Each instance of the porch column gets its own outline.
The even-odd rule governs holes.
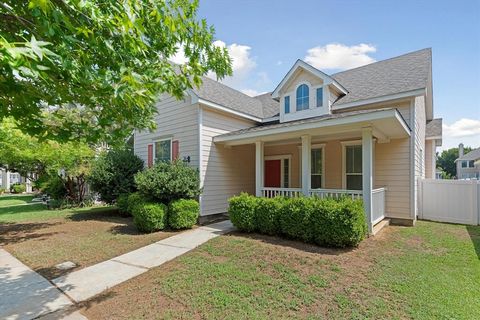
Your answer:
[[[264,183],[264,172],[263,174],[264,166],[264,143],[261,141],[256,141],[255,144],[255,158],[256,188],[256,196],[261,198],[262,194],[262,190]]]
[[[372,166],[373,158],[373,148],[372,127],[362,128],[362,170],[363,200],[369,234],[372,234],[373,229],[372,222],[372,197],[373,175],[373,170]]]
[[[309,195],[310,186],[311,182],[310,180],[311,168],[311,136],[307,135],[301,136],[302,146],[302,168],[301,166],[302,172],[302,191],[305,196]]]

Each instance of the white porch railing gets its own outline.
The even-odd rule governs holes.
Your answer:
[[[321,198],[335,198],[337,199],[343,197],[350,197],[353,199],[361,199],[363,194],[361,190],[357,190],[335,189],[310,189],[309,191],[309,195],[311,196],[315,196]]]
[[[291,198],[303,196],[301,188],[281,188],[269,187],[265,187],[263,188],[262,189],[262,196],[265,197],[272,198],[278,196]]]
[[[374,225],[384,219],[385,213],[385,202],[386,188],[378,188],[372,190],[372,225]]]

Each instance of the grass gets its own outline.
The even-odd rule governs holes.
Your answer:
[[[2,201],[12,201],[3,197],[0,200],[0,245],[27,265],[44,276],[51,279],[66,273],[56,269],[54,265],[67,261],[72,261],[77,265],[77,269],[97,263],[160,240],[174,234],[173,232],[159,232],[148,234],[138,233],[130,217],[120,217],[115,207],[104,207],[58,210],[47,210],[43,204],[5,206]]]
[[[416,227],[389,227],[378,236],[365,240],[358,249],[346,250],[326,249],[267,236],[235,234],[218,237],[191,252],[112,289],[84,304],[82,311],[88,318],[102,319],[110,318],[129,319],[152,318],[172,319],[184,318],[221,319],[225,318],[246,319],[475,319],[480,313],[480,228],[419,221]]]
[[[0,208],[9,206],[25,204],[30,203],[34,196],[30,195],[0,195]]]

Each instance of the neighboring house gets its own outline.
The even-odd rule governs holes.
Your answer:
[[[243,191],[260,196],[340,196],[363,197],[370,233],[375,224],[387,217],[394,223],[413,225],[417,216],[417,179],[435,177],[435,147],[441,144],[441,119],[434,119],[433,106],[431,49],[424,49],[397,57],[349,70],[329,75],[300,60],[296,62],[273,92],[251,97],[204,76],[201,88],[188,91],[184,99],[179,101],[165,95],[158,104],[157,128],[155,132],[134,132],[134,150],[149,166],[158,161],[176,158],[188,160],[190,166],[199,169],[203,192],[200,198],[202,219],[227,212],[229,198]]]
[[[15,172],[11,172],[5,169],[0,169],[0,188],[6,189],[8,192],[13,184],[21,183],[25,183],[27,188],[27,192],[31,192],[31,184],[28,179],[24,178],[20,174]]]
[[[456,165],[457,179],[465,180],[466,179],[480,179],[480,148],[475,149],[464,155],[464,145],[460,143],[459,148],[459,157],[455,161]]]

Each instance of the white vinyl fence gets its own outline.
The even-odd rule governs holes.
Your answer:
[[[445,180],[423,179],[419,181],[419,194],[418,209],[419,219],[474,225],[480,224],[480,181],[474,180],[469,181],[465,180]]]

